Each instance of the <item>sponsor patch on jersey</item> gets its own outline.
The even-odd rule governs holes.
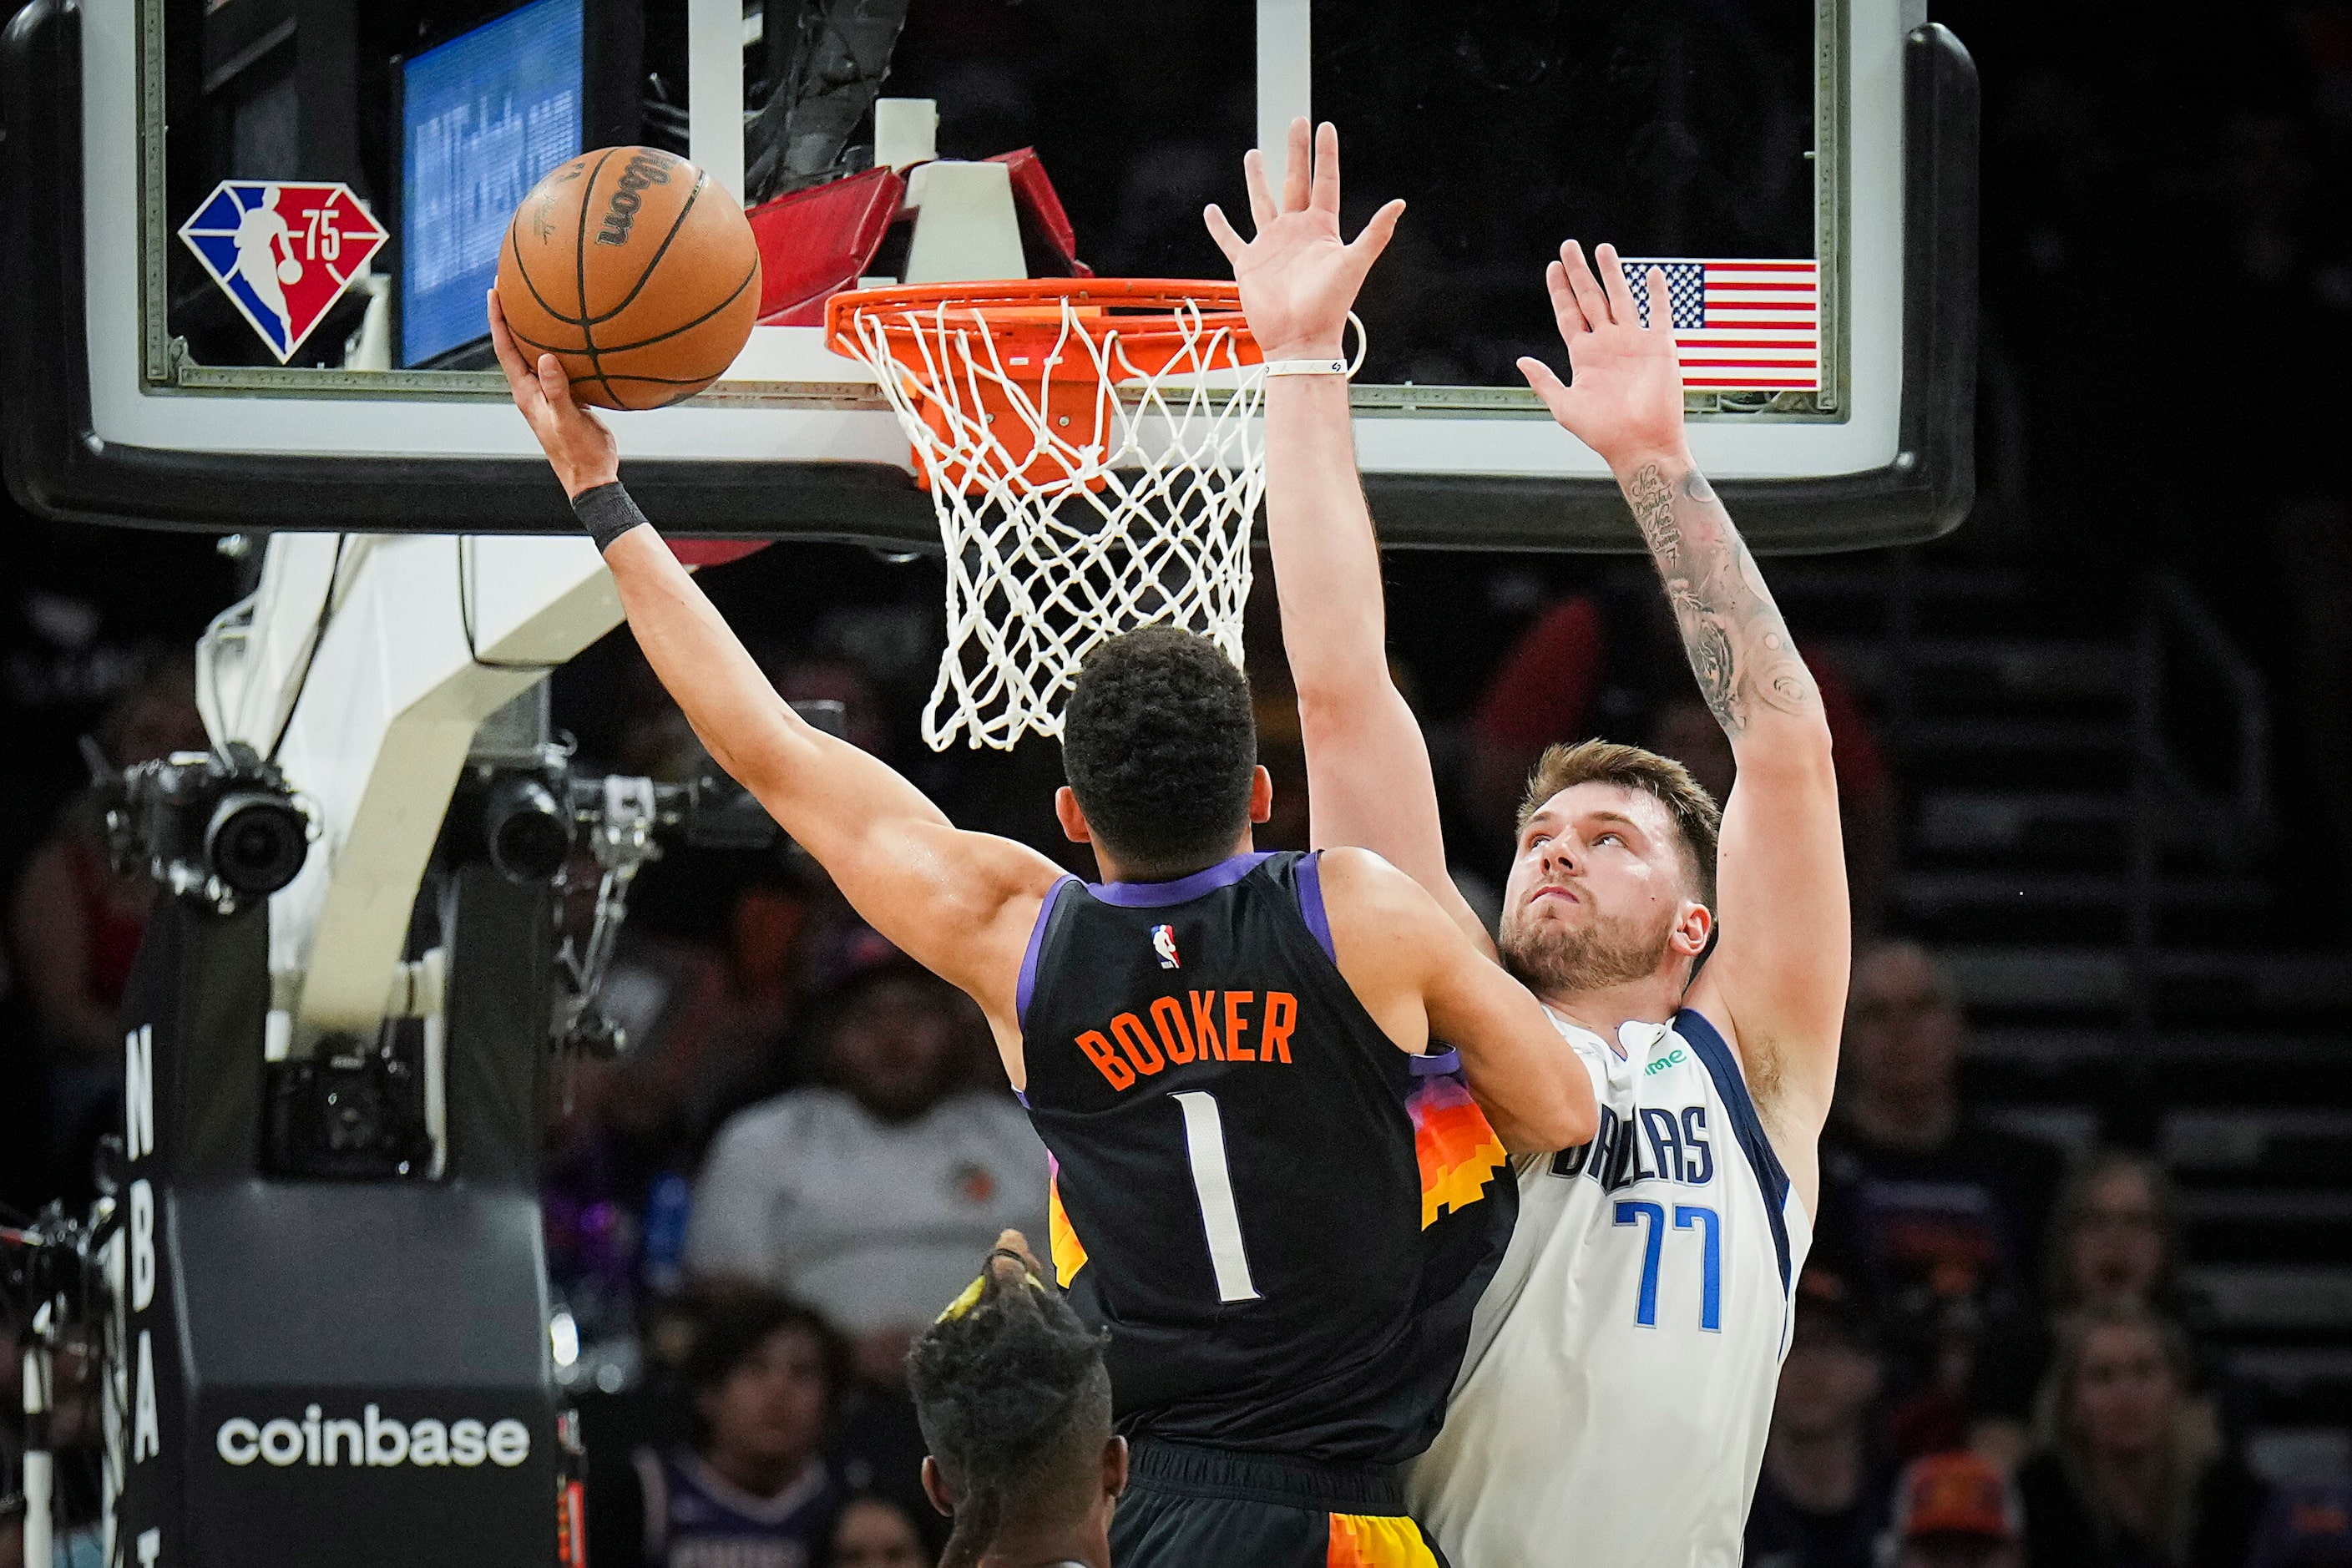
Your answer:
[[[1181,967],[1172,925],[1163,923],[1151,927],[1150,942],[1162,969],[1173,970]]]
[[[343,184],[224,180],[181,229],[180,237],[281,363],[289,361],[386,240],[387,235]]]

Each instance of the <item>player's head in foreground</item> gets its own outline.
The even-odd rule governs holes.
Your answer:
[[[1107,640],[1087,656],[1064,713],[1063,752],[1068,786],[1056,800],[1062,826],[1074,840],[1094,843],[1108,879],[1169,880],[1213,865],[1243,847],[1252,824],[1266,820],[1271,809],[1271,781],[1257,761],[1255,717],[1247,679],[1213,642],[1174,626],[1150,626]]]
[[[979,1279],[918,1339],[908,1356],[909,1384],[929,1452],[922,1469],[926,1493],[954,1523],[940,1568],[971,1568],[992,1550],[1009,1561],[1108,1563],[1108,1531],[1112,1505],[1128,1480],[1128,1445],[1112,1432],[1112,1399],[1102,1336],[1084,1325],[1057,1292],[1047,1286],[1019,1232],[1005,1232]]]
[[[1680,763],[1635,747],[1597,740],[1547,749],[1533,771],[1519,817],[1513,867],[1507,883],[1498,946],[1509,969],[1540,996],[1554,997],[1599,990],[1662,974],[1685,982],[1711,931],[1720,811],[1717,803]]]

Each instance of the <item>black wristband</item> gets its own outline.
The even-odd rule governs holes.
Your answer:
[[[649,522],[618,480],[583,491],[572,498],[570,505],[601,552],[608,550],[618,538],[635,528]]]

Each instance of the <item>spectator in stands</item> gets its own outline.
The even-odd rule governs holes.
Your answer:
[[[110,867],[102,821],[94,797],[84,794],[67,805],[50,837],[27,861],[10,907],[10,930],[17,975],[34,1002],[43,1034],[52,1048],[112,1060],[120,1052],[115,1014],[143,931],[155,885],[144,876],[118,877]],[[205,749],[208,742],[194,701],[193,660],[184,656],[167,660],[110,707],[93,738],[110,766],[126,767],[183,751]]]
[[[2179,1279],[2181,1226],[2176,1195],[2163,1169],[2147,1157],[2119,1149],[2095,1152],[2070,1176],[2054,1206],[2044,1293],[2053,1314],[2064,1314],[2102,1300],[2122,1299],[2172,1311],[2182,1304]]]
[[[856,1338],[859,1371],[873,1384],[899,1384],[910,1338],[969,1278],[970,1259],[1007,1226],[1043,1225],[1046,1178],[1045,1152],[1011,1093],[959,1091],[970,1003],[950,988],[896,954],[847,978],[814,1026],[825,1084],[792,1090],[738,1113],[719,1131],[697,1184],[685,1255],[688,1272],[740,1274],[764,1280],[810,1302]]]
[[[2070,1174],[2055,1204],[2046,1249],[2042,1289],[2044,1318],[2019,1318],[2000,1326],[1979,1365],[1974,1446],[2014,1468],[2027,1444],[2034,1398],[2046,1374],[2057,1337],[2070,1320],[2090,1306],[2113,1300],[2135,1303],[2193,1325],[2203,1318],[2202,1303],[2179,1281],[2182,1226],[2172,1185],[2161,1167],[2143,1155],[2106,1149],[2090,1155]]]
[[[707,1281],[687,1305],[682,1374],[696,1432],[691,1443],[643,1446],[631,1455],[635,1487],[624,1495],[596,1497],[592,1541],[611,1543],[599,1563],[638,1562],[646,1568],[693,1568],[721,1562],[745,1568],[805,1568],[824,1562],[842,1505],[842,1488],[822,1448],[845,1394],[849,1370],[849,1346],[818,1314],[762,1286]]]
[[[2067,1326],[2042,1405],[2039,1451],[2019,1475],[2026,1512],[2030,1568],[2242,1568],[2265,1500],[2260,1484],[2220,1447],[2189,1399],[2190,1353],[2187,1338],[2175,1324],[2129,1299],[2116,1298],[2084,1307]]]
[[[1969,1114],[1959,1095],[1958,1066],[1966,1027],[1949,982],[1924,949],[1907,941],[1865,945],[1855,957],[1835,1110],[1822,1142],[1823,1178],[1816,1256],[1855,1282],[1888,1337],[1898,1405],[1890,1423],[1898,1452],[1914,1455],[1965,1446],[1970,1434],[1969,1396],[1990,1328],[2033,1313],[2033,1267],[2063,1161],[2053,1149],[1985,1125]]]
[[[929,1568],[933,1560],[915,1522],[898,1503],[877,1495],[865,1494],[853,1498],[845,1507],[834,1530],[827,1568]]]
[[[1885,1524],[1894,1468],[1877,1427],[1883,1371],[1869,1323],[1843,1280],[1819,1268],[1808,1268],[1799,1281],[1793,1338],[1783,1363],[1766,1452],[1746,1531],[1747,1561],[1756,1568],[1876,1568],[1875,1547]]]
[[[143,875],[118,876],[110,865],[97,797],[86,791],[68,803],[49,837],[25,865],[7,910],[11,966],[30,1005],[46,1066],[46,1119],[52,1159],[66,1179],[78,1185],[88,1165],[88,1149],[121,1076],[122,1047],[117,1029],[118,1012],[144,931],[156,885]],[[209,744],[194,700],[194,659],[184,654],[164,659],[110,707],[93,737],[110,766],[124,767]]]
[[[2021,1507],[2004,1474],[1990,1460],[1970,1452],[1956,1451],[1928,1456],[1914,1462],[1901,1478],[1893,1534],[1893,1568],[2023,1568]]]

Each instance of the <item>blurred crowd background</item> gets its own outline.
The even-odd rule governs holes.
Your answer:
[[[1749,1562],[1779,1568],[1915,1563],[2084,1568],[2273,1568],[2352,1562],[2352,497],[2333,391],[2352,332],[2352,5],[2247,4],[2194,30],[2120,20],[2107,9],[1936,4],[1977,57],[1985,84],[1984,307],[1978,514],[1951,539],[1915,550],[1765,563],[1832,702],[1860,935],[1823,1193],[1749,1537]],[[931,1562],[940,1533],[919,1490],[903,1353],[1005,1225],[1043,1237],[1045,1164],[970,1004],[867,931],[804,854],[673,850],[640,879],[606,1001],[630,1042],[617,1060],[565,1062],[550,1089],[544,1211],[563,1375],[589,1415],[593,1548],[599,1564],[898,1565]],[[0,598],[0,1205],[85,1198],[92,1142],[119,1113],[114,1015],[151,893],[107,869],[76,744],[86,734],[117,765],[201,745],[187,648],[253,569],[201,537],[75,530],[11,512]],[[1526,767],[1547,742],[1602,733],[1676,754],[1720,793],[1733,773],[1641,562],[1466,553],[1390,557],[1393,661],[1437,759],[1459,880],[1493,914]],[[938,647],[939,568],[843,547],[780,544],[705,578],[785,696],[841,700],[853,740],[910,773],[961,826],[1011,834],[1092,875],[1053,825],[1054,749],[932,755],[914,737]],[[623,632],[557,674],[552,707],[586,768],[684,781],[704,759]],[[1306,789],[1267,573],[1260,570],[1249,658],[1277,807],[1261,847],[1304,847]],[[93,1508],[95,1491],[68,1466],[68,1507]]]

